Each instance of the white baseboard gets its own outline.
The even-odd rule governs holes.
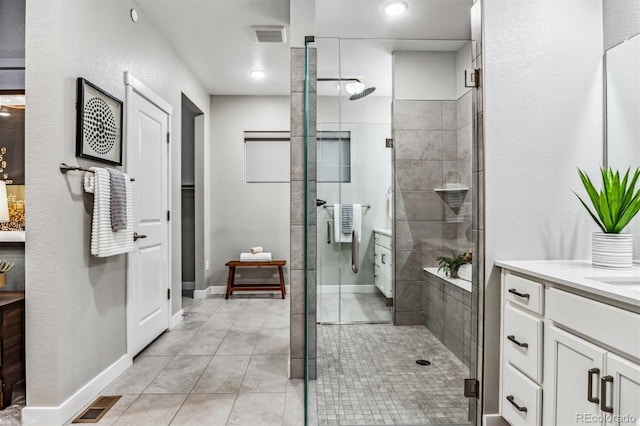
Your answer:
[[[214,294],[225,294],[226,292],[226,286],[209,286],[207,289],[203,290],[194,290],[194,296],[193,294],[194,299],[200,299],[205,298],[209,295]]]
[[[318,294],[330,294],[342,292],[340,293],[344,294],[367,293],[375,293],[378,291],[374,285],[322,285],[318,287]]]
[[[132,365],[132,358],[128,355],[124,355],[102,372],[65,401],[59,406],[47,406],[43,407],[33,406],[26,406],[22,411],[22,424],[26,426],[40,426],[44,425],[51,426],[61,426],[69,420],[98,396],[100,392],[123,372]]]
[[[174,315],[172,316],[169,327],[169,330],[171,330],[180,323],[183,319],[183,314],[184,312],[182,308],[181,310]]]
[[[502,416],[499,414],[487,414],[489,415],[484,415],[483,418],[482,425],[485,426],[509,426],[509,423],[504,420]]]

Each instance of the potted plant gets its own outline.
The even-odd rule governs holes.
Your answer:
[[[633,237],[631,233],[622,233],[622,231],[640,210],[640,188],[636,192],[635,187],[640,175],[640,167],[636,169],[630,177],[630,167],[621,179],[619,172],[610,168],[601,168],[601,173],[603,184],[602,189],[598,191],[586,173],[578,168],[579,175],[591,202],[593,211],[581,197],[576,194],[602,232],[594,232],[592,239],[592,263],[594,267],[619,269],[632,267],[633,257]]]
[[[441,256],[435,257],[439,265],[438,272],[443,271],[444,273],[452,278],[458,278],[458,271],[461,266],[471,262],[471,249],[470,251],[460,254],[456,255],[454,251],[451,251],[453,257]]]
[[[11,270],[14,266],[16,262],[11,262],[4,258],[0,258],[0,288],[4,288],[6,285],[6,273]]]

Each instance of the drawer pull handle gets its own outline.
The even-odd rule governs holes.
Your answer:
[[[588,370],[588,401],[597,404],[601,401],[598,397],[593,397],[593,376],[595,375],[599,375],[601,371],[597,368],[592,368]]]
[[[608,375],[601,378],[601,385],[600,406],[601,410],[605,412],[612,413],[614,412],[613,407],[606,405],[607,401],[607,382],[613,383],[614,380],[612,376]]]
[[[531,295],[527,294],[520,293],[516,290],[518,289],[511,288],[513,289],[509,289],[508,292],[513,294],[517,296],[522,298],[529,299]]]
[[[528,343],[522,343],[516,340],[514,335],[509,335],[508,334],[507,339],[514,343],[520,347],[524,348],[528,348]]]
[[[526,412],[528,411],[527,408],[519,405],[515,402],[513,395],[509,395],[505,398],[519,411],[527,413]]]
[[[385,259],[385,255],[384,252],[381,256],[381,262],[382,264],[386,264]]]

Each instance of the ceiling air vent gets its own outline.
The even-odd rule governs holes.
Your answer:
[[[282,26],[255,26],[251,28],[253,28],[256,40],[259,43],[286,43],[286,37],[285,28]]]

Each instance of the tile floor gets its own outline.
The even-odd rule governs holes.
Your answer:
[[[134,364],[103,391],[103,395],[123,395],[120,399],[97,425],[163,426],[168,425],[224,426],[229,425],[254,426],[303,426],[303,381],[287,379],[287,364],[289,348],[289,299],[281,300],[278,295],[242,295],[226,300],[219,296],[203,299],[183,299],[183,309],[188,316],[173,330],[162,335],[134,359]],[[425,327],[394,327],[389,324],[352,325],[321,325],[318,330],[318,379],[309,385],[309,425],[345,425],[459,423],[466,419],[468,403],[462,396],[462,379],[466,377],[466,368]],[[414,361],[419,358],[428,358],[433,364],[428,367],[417,366]]]
[[[322,323],[343,323],[348,322],[375,323],[386,322],[390,323],[392,319],[392,307],[386,306],[385,297],[377,291],[374,293],[344,293],[340,294],[336,293],[328,293],[323,291],[323,287],[319,285],[317,302],[318,304],[318,320]]]
[[[116,404],[97,425],[161,426],[166,425],[222,426],[227,425],[258,426],[301,426],[303,422],[303,384],[301,380],[290,381],[287,377],[287,368],[289,348],[289,299],[283,300],[275,294],[238,295],[227,301],[220,296],[204,299],[183,298],[184,320],[173,330],[162,335],[134,359],[134,364],[103,391],[102,395],[123,395]]]
[[[420,425],[435,423],[462,424],[468,420],[469,400],[463,396],[463,384],[468,372],[467,367],[459,360],[423,326],[394,326],[390,324],[324,325],[318,327],[318,377],[315,383],[315,397],[317,401],[317,417],[320,425]],[[426,359],[431,362],[431,366],[421,366],[415,363],[419,359]]]

